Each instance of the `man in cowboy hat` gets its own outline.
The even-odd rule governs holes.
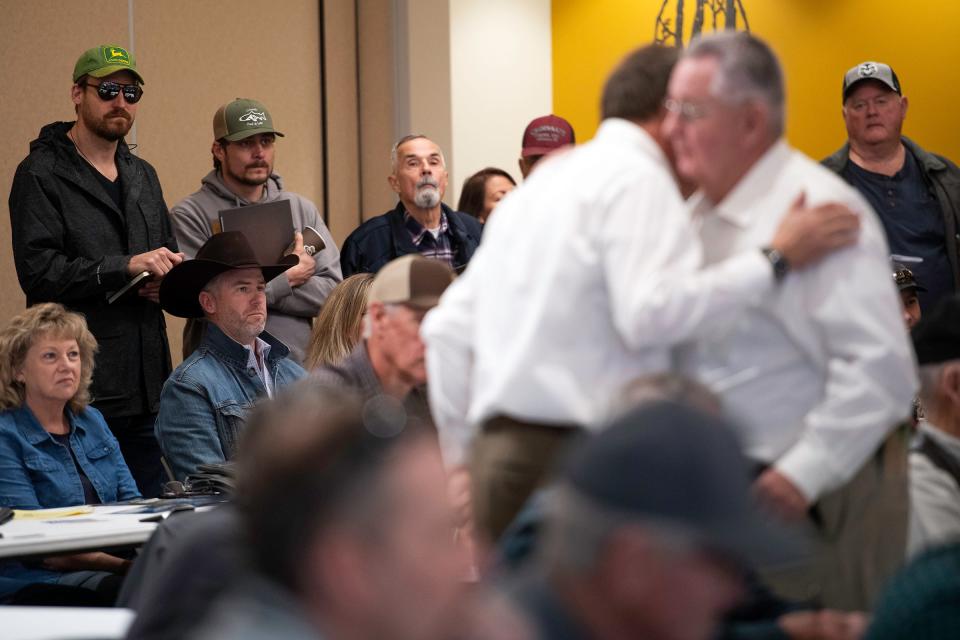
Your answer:
[[[246,239],[241,232],[225,232],[212,236],[198,251],[195,259],[182,262],[169,272],[160,287],[160,304],[165,311],[180,318],[206,318],[208,327],[198,349],[174,371],[163,386],[155,432],[166,460],[177,479],[181,480],[202,464],[219,463],[231,458],[248,410],[261,395],[273,396],[275,390],[302,377],[305,371],[286,357],[290,351],[283,343],[264,331],[267,315],[265,284],[298,263],[297,255],[286,256],[276,265],[260,265]]]

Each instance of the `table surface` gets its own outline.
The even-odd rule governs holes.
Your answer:
[[[157,526],[157,522],[139,522],[154,514],[144,513],[126,514],[117,512],[130,511],[133,505],[95,506],[93,512],[48,520],[22,520],[16,518],[0,527],[0,558],[22,557],[84,551],[142,544],[148,539]]]
[[[34,607],[8,606],[0,606],[0,627],[4,640],[67,640],[124,638],[135,614],[131,609],[113,608]]]

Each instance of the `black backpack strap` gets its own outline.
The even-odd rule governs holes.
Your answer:
[[[939,444],[932,438],[924,434],[921,438],[920,442],[913,450],[927,457],[930,462],[940,469],[949,474],[960,487],[960,461],[951,455]]]

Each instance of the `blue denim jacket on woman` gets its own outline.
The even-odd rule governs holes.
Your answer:
[[[70,452],[43,429],[30,409],[25,406],[0,413],[0,505],[20,509],[54,508],[84,504],[84,493],[80,478]],[[88,407],[77,416],[67,409],[67,415],[70,425],[70,447],[79,465],[90,481],[101,501],[105,503],[141,497],[123,458],[117,441],[108,428],[101,413],[93,407]]]
[[[267,393],[256,370],[248,366],[249,351],[226,335],[214,323],[208,323],[200,345],[171,375],[163,386],[155,433],[166,460],[178,481],[196,471],[198,464],[223,463],[232,457],[248,413],[257,399]],[[301,378],[306,374],[301,367],[286,357],[290,350],[266,331],[258,336],[271,347],[266,363],[276,390]]]
[[[43,429],[30,409],[25,405],[19,408],[0,412],[0,505],[19,509],[57,508],[83,504],[85,500],[79,473],[70,452]],[[70,427],[69,445],[80,467],[88,478],[102,503],[139,498],[140,494],[123,458],[117,441],[108,428],[101,413],[93,407],[88,407],[78,415],[66,411]],[[29,566],[16,562],[2,562],[0,566],[0,578],[13,579],[0,583],[0,593],[9,584],[11,589],[28,583],[56,581],[62,573]]]

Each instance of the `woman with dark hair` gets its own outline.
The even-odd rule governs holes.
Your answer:
[[[516,187],[516,183],[509,173],[500,169],[492,167],[487,167],[467,178],[463,185],[458,206],[458,210],[469,214],[477,218],[481,223],[485,223],[494,208],[504,196]]]
[[[25,510],[121,501],[141,497],[121,452],[101,413],[89,405],[89,392],[97,345],[82,316],[52,302],[33,306],[13,318],[9,325],[0,332],[0,506]],[[91,552],[47,558],[33,563],[0,562],[0,598],[30,584],[42,583],[78,587],[102,595],[107,602],[115,597],[121,581],[118,575],[126,572],[130,561],[102,552]]]

